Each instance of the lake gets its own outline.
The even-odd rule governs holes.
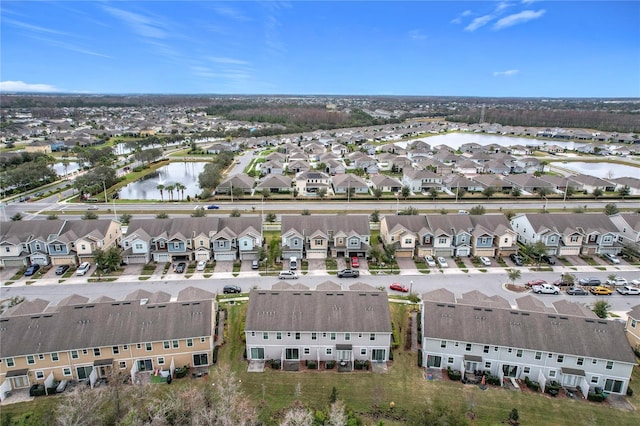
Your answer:
[[[175,162],[159,168],[154,172],[135,182],[129,184],[119,190],[119,199],[157,200],[161,200],[160,191],[156,188],[159,183],[166,186],[173,184],[180,183],[188,188],[184,190],[184,200],[188,195],[192,198],[201,192],[198,182],[198,176],[203,170],[207,162]],[[174,190],[173,199],[180,200],[182,193]],[[170,196],[167,190],[163,190],[163,194],[164,200],[168,200]]]
[[[550,166],[556,166],[583,174],[601,178],[640,177],[640,169],[635,167],[621,164],[601,162],[597,163],[591,162],[551,162]]]

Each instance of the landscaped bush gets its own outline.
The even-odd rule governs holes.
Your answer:
[[[536,392],[539,391],[540,387],[539,383],[534,381],[532,381],[528,378],[530,377],[525,377],[525,383],[529,389],[536,391]]]
[[[212,358],[212,363],[215,364],[217,363],[218,351],[219,347],[217,346],[215,346],[213,351]],[[245,347],[244,353],[244,357],[246,360],[246,349]]]
[[[185,365],[186,366],[176,368],[175,373],[175,377],[177,378],[181,378],[185,377],[188,373],[189,369],[189,366]]]
[[[269,361],[272,369],[279,370],[281,367],[281,362],[282,361],[273,359]]]
[[[335,366],[335,361],[331,360],[333,361],[326,361],[325,364],[325,368],[328,369],[333,369]]]
[[[316,361],[308,360],[307,359],[306,364],[307,368],[310,369],[317,369],[317,365]]]
[[[556,395],[559,393],[560,387],[561,387],[559,383],[555,381],[552,381],[546,385],[545,389],[545,393],[550,393],[548,394]]]
[[[422,367],[423,355],[422,351],[420,350],[419,349],[417,359],[418,367]]]
[[[600,402],[604,401],[605,397],[602,393],[589,392],[587,396],[587,398],[589,401]]]
[[[399,343],[400,341],[397,329],[394,322],[392,322],[392,348],[395,349],[399,347]]]
[[[626,395],[631,397],[632,395],[633,397],[633,389],[630,387],[628,387],[626,393]]]
[[[462,376],[461,372],[457,370],[453,370],[449,367],[447,367],[447,374],[450,380],[455,381],[460,381],[462,377]]]
[[[497,376],[491,375],[489,374],[486,379],[486,383],[491,385],[500,386],[501,384],[500,378]]]

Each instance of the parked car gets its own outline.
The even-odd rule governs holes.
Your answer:
[[[620,264],[620,261],[614,254],[606,253],[604,254],[604,258],[611,262],[613,264]]]
[[[599,286],[602,284],[601,280],[596,278],[591,277],[589,278],[582,278],[578,281],[581,286]]]
[[[392,290],[403,292],[405,292],[405,293],[409,291],[409,288],[399,283],[392,283],[389,288]]]
[[[177,273],[182,273],[185,271],[186,267],[186,263],[184,262],[179,262],[175,269],[176,274]]]
[[[568,288],[566,292],[567,292],[568,295],[588,295],[589,293],[584,289],[580,287],[573,286],[573,287]]]
[[[437,257],[437,261],[438,265],[442,268],[447,268],[448,266],[447,260],[443,257]]]
[[[619,294],[624,295],[640,295],[640,288],[635,287],[627,285],[624,286],[620,287],[619,286],[616,290]]]
[[[39,264],[31,264],[26,270],[24,274],[24,276],[31,276],[33,275],[39,270],[40,266]]]
[[[355,257],[355,256],[351,258],[351,267],[354,268],[359,268],[359,261],[358,257]]]
[[[69,265],[60,265],[56,268],[55,273],[57,275],[62,275],[69,269]]]
[[[559,294],[560,290],[560,288],[556,286],[546,283],[544,284],[536,285],[532,287],[533,292],[537,294],[555,294],[555,295]]]
[[[338,278],[355,278],[359,277],[359,272],[358,270],[348,269],[339,270],[337,274]]]
[[[622,277],[617,277],[613,279],[607,279],[606,283],[609,285],[620,286],[624,286],[628,285],[628,283],[626,279]]]
[[[540,279],[535,279],[526,283],[526,286],[531,287],[538,285],[547,284],[547,281]]]
[[[204,270],[206,266],[206,261],[203,260],[198,262],[196,268],[197,271],[204,271]]]
[[[434,256],[425,256],[425,263],[430,267],[436,267],[436,263],[433,257]]]
[[[279,278],[282,279],[297,279],[298,277],[295,271],[281,271],[279,274]]]
[[[610,295],[613,293],[612,292],[609,288],[600,286],[596,286],[591,288],[590,287],[590,292],[595,295]]]
[[[82,262],[78,268],[77,267],[76,274],[78,276],[83,276],[89,271],[91,266],[89,262]]]
[[[509,256],[510,258],[516,266],[523,266],[524,262],[523,263],[523,258],[517,254],[513,253]]]
[[[561,287],[564,286],[574,286],[575,282],[572,275],[568,274],[563,274],[560,279],[554,281],[553,284]],[[572,278],[567,278],[570,277]]]
[[[482,264],[486,266],[490,266],[491,264],[491,260],[487,257],[483,256],[479,258],[479,259]]]
[[[219,209],[219,206],[217,205],[209,205],[208,204],[207,209],[211,210],[215,209]]]
[[[239,286],[235,285],[225,285],[223,289],[223,293],[226,294],[234,294],[241,293],[241,289]]]
[[[550,265],[555,265],[555,260],[552,256],[546,255],[542,255],[541,258],[541,260]]]
[[[635,279],[630,281],[630,284],[636,286],[640,286],[640,279]]]
[[[255,269],[259,269],[259,260],[255,259],[253,260],[252,261],[251,268],[255,270]]]
[[[97,210],[100,208],[97,206],[93,205],[91,206],[90,206],[86,209],[89,210]]]

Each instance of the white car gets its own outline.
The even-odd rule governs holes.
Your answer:
[[[620,264],[620,260],[613,254],[606,253],[605,255],[604,253],[604,257],[608,260],[613,264]]]
[[[487,257],[481,256],[479,259],[482,264],[486,266],[490,266],[491,264],[491,260]]]
[[[443,257],[437,257],[437,261],[438,265],[442,268],[447,268],[448,266],[447,260]]]
[[[199,271],[204,271],[204,270],[206,266],[206,261],[199,261],[197,264],[196,270]]]
[[[279,274],[279,278],[282,279],[297,279],[298,277],[295,271],[281,271]]]
[[[626,279],[622,277],[616,277],[613,279],[607,279],[606,283],[609,285],[620,286],[626,286],[628,283]]]
[[[436,267],[436,263],[433,257],[434,256],[425,256],[425,263],[430,267]]]
[[[630,283],[631,284],[635,286],[640,286],[640,279],[633,279],[635,280],[631,280]]]
[[[560,290],[560,288],[554,285],[548,284],[542,284],[538,285],[534,285],[532,288],[533,292],[537,294],[559,294]]]
[[[622,287],[618,287],[616,290],[619,294],[624,295],[640,295],[640,288],[639,288],[626,285]]]

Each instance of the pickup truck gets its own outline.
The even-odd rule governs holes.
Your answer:
[[[538,285],[534,285],[532,288],[533,292],[537,294],[559,294],[560,290],[560,288],[556,286],[549,284],[542,284]]]
[[[640,289],[632,286],[625,285],[625,286],[619,287],[615,290],[620,294],[623,295],[640,295]]]
[[[617,277],[614,279],[607,279],[606,283],[609,285],[618,286],[626,286],[628,283],[626,279],[621,277]]]

